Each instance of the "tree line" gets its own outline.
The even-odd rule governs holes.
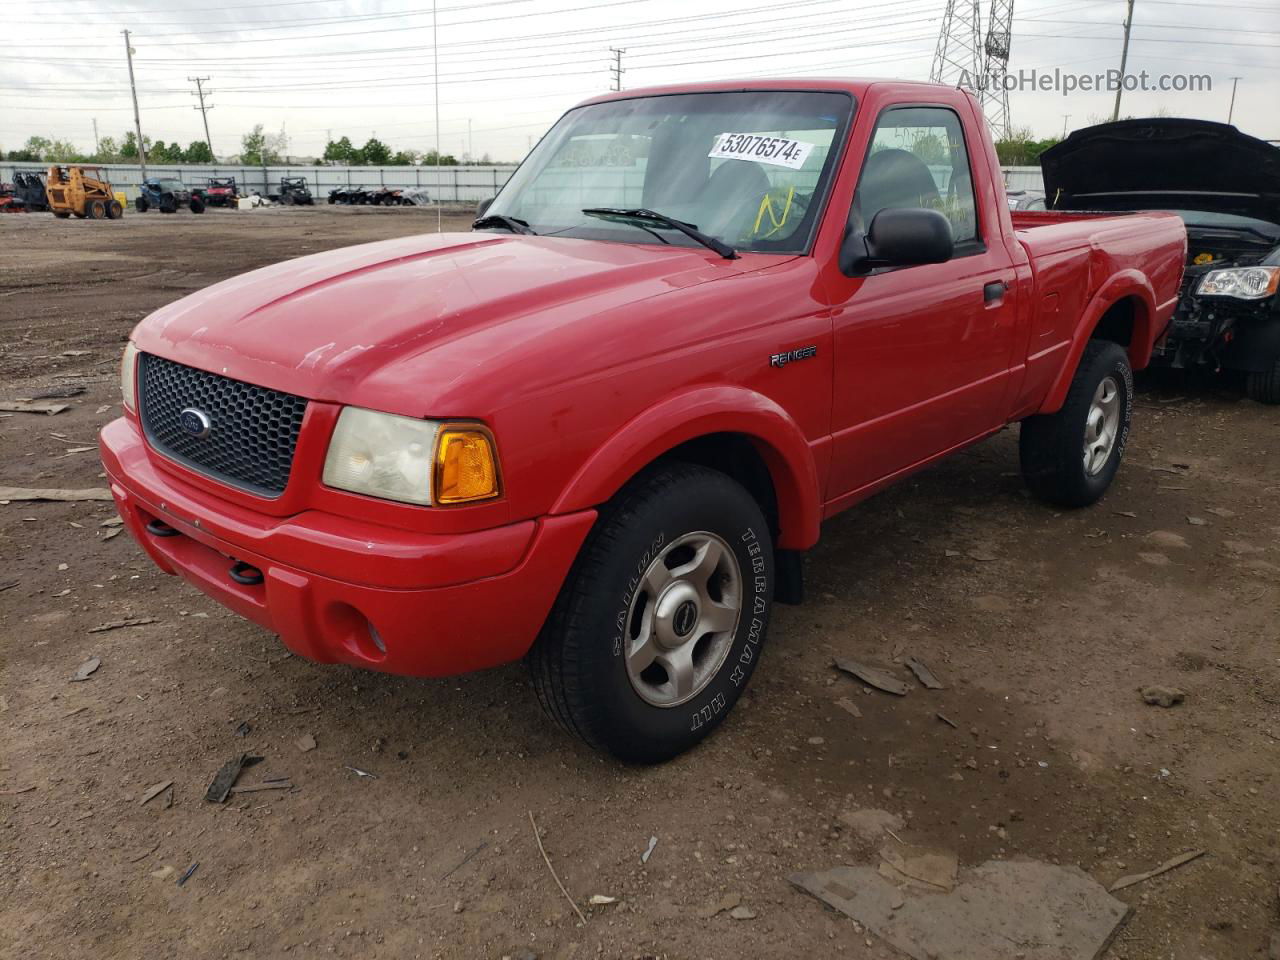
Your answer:
[[[396,166],[434,165],[453,166],[470,163],[487,165],[493,162],[487,153],[477,160],[465,158],[460,162],[453,154],[394,148],[372,136],[361,146],[355,146],[347,135],[329,141],[320,157],[310,160],[289,155],[289,138],[284,131],[269,133],[259,124],[241,136],[239,154],[217,159],[205,140],[193,141],[185,147],[176,140],[169,142],[143,137],[147,162],[159,164],[208,164],[216,162],[240,165],[279,165],[287,162],[303,165]],[[109,136],[100,138],[94,151],[84,151],[68,140],[31,135],[23,146],[5,151],[0,148],[0,158],[12,162],[42,164],[89,163],[134,163],[139,161],[137,138],[132,130],[117,138]]]

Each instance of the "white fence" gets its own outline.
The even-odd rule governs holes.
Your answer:
[[[339,187],[425,187],[432,199],[448,204],[474,205],[477,201],[494,196],[515,170],[515,165],[471,166],[358,166],[256,166],[147,164],[148,176],[179,178],[189,187],[203,187],[211,177],[235,177],[240,192],[278,193],[281,177],[304,176],[318,202],[324,202],[330,190]],[[134,198],[142,178],[137,164],[110,164],[101,167],[107,179],[130,200]],[[1003,167],[1006,188],[1043,190],[1040,167]],[[48,164],[4,162],[0,164],[0,182],[11,182],[15,171],[46,170]],[[639,183],[634,191],[638,195]]]
[[[493,196],[514,171],[515,165],[473,166],[271,166],[147,164],[148,177],[171,177],[180,179],[189,187],[203,187],[211,177],[234,177],[241,194],[256,192],[266,195],[279,192],[281,177],[306,177],[310,188],[318,202],[324,202],[330,190],[339,187],[362,186],[373,189],[380,187],[423,187],[432,199],[448,204],[474,205],[479,200]],[[142,179],[141,170],[137,164],[107,164],[100,167],[106,179],[130,200],[135,197]],[[6,161],[0,164],[0,182],[11,182],[15,171],[46,171],[49,164]]]

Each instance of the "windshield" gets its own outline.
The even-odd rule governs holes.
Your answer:
[[[170,191],[180,191],[184,189],[183,184],[178,179],[160,179],[156,181],[158,187],[163,190]]]
[[[800,253],[806,252],[853,108],[852,98],[841,92],[754,91],[654,96],[594,104],[570,110],[540,142],[486,212],[523,221],[536,233],[634,243],[696,246],[697,241],[659,222],[594,218],[581,212],[591,208],[646,209],[677,219],[741,251]]]

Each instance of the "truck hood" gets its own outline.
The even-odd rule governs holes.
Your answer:
[[[1226,124],[1183,118],[1158,118],[1119,121],[1080,129],[1041,154],[1040,161],[1050,209],[1079,210],[1187,209],[1234,214],[1280,224],[1280,149]]]
[[[218,283],[156,311],[139,324],[132,337],[140,349],[201,369],[313,399],[351,403],[352,386],[396,362],[448,344],[450,357],[465,357],[468,370],[553,326],[582,322],[651,297],[725,277],[787,257],[757,257],[726,261],[700,248],[612,243],[576,239],[472,233],[423,235],[336,250],[283,262]]]

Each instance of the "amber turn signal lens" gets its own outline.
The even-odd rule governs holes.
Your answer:
[[[491,436],[484,430],[472,427],[445,425],[438,434],[435,468],[434,503],[451,504],[494,498],[500,494],[496,454]]]

